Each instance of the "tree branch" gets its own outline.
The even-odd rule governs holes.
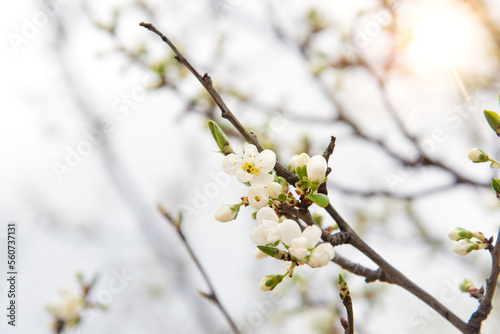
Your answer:
[[[402,287],[416,296],[430,306],[462,332],[465,332],[466,324],[459,318],[433,297],[425,291],[412,282],[405,276],[391,265],[362,240],[330,203],[325,209],[336,222],[342,232],[348,232],[345,234],[350,234],[350,243],[377,264],[383,271],[388,282],[392,282]],[[157,34],[165,42],[170,46],[176,55],[176,59],[187,67],[200,82],[214,99],[221,110],[222,116],[230,121],[233,125],[243,136],[248,141],[254,144],[260,151],[263,149],[255,135],[249,133],[236,118],[227,107],[213,87],[211,79],[208,74],[200,75],[182,55],[167,37],[155,28],[152,24],[143,22],[139,24]],[[276,163],[275,170],[278,175],[284,177],[290,184],[294,184],[298,181],[298,177],[278,163]],[[316,224],[307,209],[303,210],[297,210],[296,213],[300,214],[306,219],[302,219],[309,225]],[[335,105],[339,105],[336,100],[332,95],[328,94]],[[322,238],[329,238],[324,233],[328,231],[323,230],[323,234]]]
[[[500,229],[497,238],[496,245],[490,250],[492,261],[492,267],[490,277],[486,281],[486,292],[483,299],[480,304],[477,310],[471,317],[467,325],[467,329],[466,333],[471,334],[480,333],[482,322],[487,318],[490,313],[492,309],[492,301],[495,291],[500,273]]]
[[[343,257],[336,252],[334,257],[332,261],[340,266],[344,269],[352,273],[366,278],[365,281],[368,283],[378,281],[390,283],[386,278],[384,273],[382,269],[373,270],[365,267],[360,264],[351,261]]]
[[[168,222],[170,222],[175,229],[178,235],[188,251],[189,254],[206,283],[208,287],[209,293],[202,293],[202,295],[214,303],[220,310],[223,314],[230,326],[234,333],[241,334],[239,330],[229,314],[221,303],[217,295],[209,277],[203,268],[200,262],[194,253],[188,242],[185,237],[180,227],[180,222],[176,219],[167,211],[163,207],[159,205],[158,208],[160,212]]]

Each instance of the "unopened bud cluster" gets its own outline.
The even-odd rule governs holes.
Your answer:
[[[450,231],[448,235],[451,240],[456,241],[453,245],[453,249],[457,254],[464,255],[468,254],[474,250],[478,250],[487,248],[489,244],[486,238],[483,233],[479,232],[472,232],[468,230],[458,227],[457,227]]]

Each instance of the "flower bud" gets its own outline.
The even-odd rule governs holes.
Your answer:
[[[339,274],[339,290],[341,299],[344,301],[351,298],[350,296],[350,292],[347,284],[342,276],[342,275]]]
[[[457,227],[449,231],[448,235],[451,240],[453,240],[457,241],[463,239],[469,239],[473,237],[474,237],[474,233],[472,232],[459,227]]]
[[[257,186],[249,186],[248,199],[251,207],[256,209],[260,209],[268,205],[269,199],[269,194],[267,189],[263,187]]]
[[[297,169],[297,168],[306,166],[308,162],[310,159],[309,155],[305,153],[301,153],[300,155],[295,155],[290,159],[289,164],[291,170],[295,172]]]
[[[330,261],[334,257],[335,253],[333,246],[329,243],[322,243],[315,248],[311,253],[308,263],[310,266],[314,268],[326,266]]]
[[[267,188],[269,195],[270,198],[277,199],[279,198],[279,195],[283,193],[283,190],[282,185],[276,182],[272,182],[265,188]]]
[[[213,137],[221,151],[224,155],[229,155],[227,154],[235,153],[234,152],[227,137],[224,132],[219,126],[218,124],[211,120],[208,120],[208,125]]]
[[[475,242],[473,242],[468,239],[462,239],[454,243],[453,247],[453,251],[460,255],[465,255],[469,254],[472,250],[476,250],[479,249],[479,245]]]
[[[292,157],[289,163],[289,168],[301,179],[307,175],[306,172],[306,167],[310,158],[306,153],[301,153],[300,155],[296,155]]]
[[[225,223],[233,220],[236,219],[237,215],[239,211],[239,206],[237,205],[221,205],[223,206],[219,207],[215,213],[215,218],[217,221]]]
[[[468,156],[471,161],[475,163],[478,163],[485,162],[489,161],[489,156],[483,151],[479,149],[475,148],[474,148],[469,151]]]
[[[307,176],[310,182],[318,182],[316,183],[321,184],[325,178],[325,174],[327,169],[327,163],[324,157],[320,155],[315,155],[317,156],[314,156],[308,161],[307,166]]]
[[[269,276],[264,276],[266,277],[263,277],[259,285],[259,288],[263,291],[270,291],[274,288],[273,283],[273,278]]]
[[[261,281],[259,286],[262,291],[271,291],[280,283],[281,283],[284,277],[283,275],[266,275]]]
[[[471,288],[475,288],[475,287],[474,283],[470,280],[468,279],[464,279],[462,283],[461,283],[459,287],[462,292],[469,292],[470,287]]]

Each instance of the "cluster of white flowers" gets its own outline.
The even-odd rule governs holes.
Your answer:
[[[456,241],[453,245],[453,250],[458,254],[462,255],[466,255],[475,250],[484,249],[488,247],[488,241],[482,232],[477,232],[475,233],[465,229],[457,227],[450,231],[448,235],[451,240]],[[470,240],[472,239],[478,239],[476,240]]]
[[[300,202],[288,189],[288,185],[285,180],[272,174],[276,161],[276,155],[273,151],[266,149],[259,153],[255,145],[249,144],[244,147],[244,156],[239,156],[233,153],[227,154],[222,163],[222,170],[231,175],[235,175],[238,180],[248,184],[248,197],[244,197],[241,203],[221,206],[214,214],[217,221],[226,222],[236,219],[241,205],[249,206],[258,210],[256,216],[258,226],[253,227],[250,233],[250,239],[261,248],[256,255],[259,259],[267,255],[283,260],[292,262],[286,275],[267,275],[261,283],[261,289],[266,291],[274,289],[287,275],[291,276],[296,265],[308,264],[312,267],[322,267],[327,265],[334,256],[334,249],[330,243],[319,243],[322,235],[322,229],[315,225],[306,227],[303,231],[297,221],[290,219],[280,219],[277,213],[282,202],[286,202],[291,206],[296,205],[307,198],[306,205],[316,204],[323,206],[328,205],[328,199],[325,195],[317,193],[319,186],[326,181],[327,161],[323,156],[319,155],[311,157],[304,153],[294,156],[289,163],[289,169],[298,176],[299,181],[296,185],[296,194],[300,196]],[[220,143],[219,147],[225,147],[224,143]],[[278,248],[281,243],[285,249]]]
[[[253,227],[250,234],[251,240],[258,245],[271,245],[275,246],[280,241],[296,260],[307,263],[312,267],[322,267],[327,265],[334,256],[334,250],[330,243],[324,243],[317,246],[321,238],[322,230],[316,225],[310,226],[302,231],[296,221],[289,219],[285,219],[280,223],[277,215],[273,209],[269,207],[264,207],[258,211],[256,217],[259,224],[258,227]]]

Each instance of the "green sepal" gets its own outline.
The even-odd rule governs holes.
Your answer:
[[[498,135],[496,136],[500,136],[500,119],[499,115],[495,112],[487,110],[485,110],[484,113],[485,118],[486,118],[490,126],[495,132]]]
[[[275,175],[274,176],[274,182],[275,182],[279,183],[284,189],[287,184],[287,180],[282,177]]]
[[[280,249],[274,247],[266,246],[257,246],[257,248],[267,255],[282,261],[289,261],[289,258],[288,253]]]
[[[284,275],[267,275],[268,278],[264,284],[265,286],[270,288],[270,291],[272,291],[277,285],[281,283],[284,277]]]
[[[315,222],[321,227],[322,226],[323,218],[324,218],[323,215],[320,214],[316,212],[312,214],[312,217]]]
[[[310,187],[310,183],[308,179],[306,178],[308,177],[306,177],[302,179],[298,182],[297,183],[297,187],[305,189],[308,189]]]
[[[329,203],[329,199],[326,195],[319,193],[315,194],[310,194],[305,197],[309,199],[312,201],[316,204],[321,207],[326,207]]]
[[[229,154],[234,153],[234,152],[230,144],[229,140],[224,132],[220,127],[218,124],[211,120],[208,120],[208,125],[213,137],[221,151],[219,151],[225,155]]]
[[[297,167],[296,172],[297,175],[300,180],[304,179],[302,178],[307,178],[307,165],[305,165],[301,167]]]

